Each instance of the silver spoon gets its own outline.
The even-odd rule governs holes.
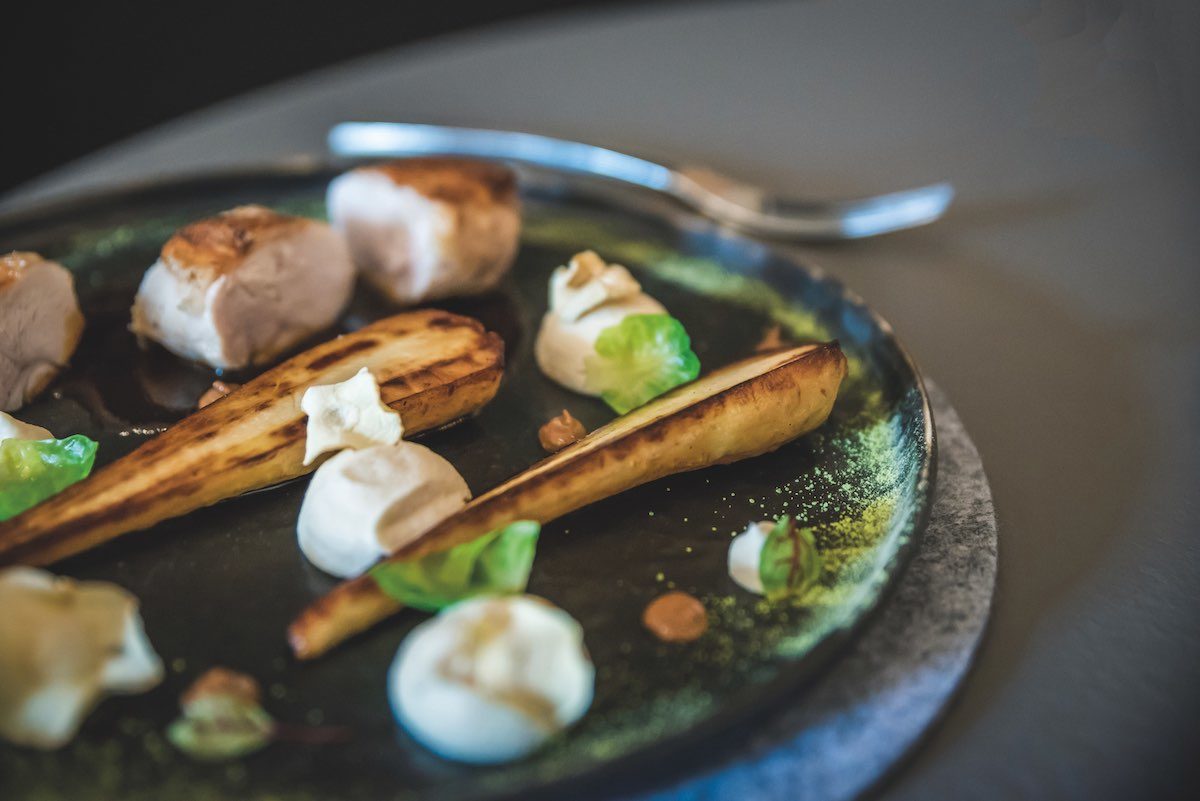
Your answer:
[[[872,197],[832,201],[802,200],[777,197],[702,167],[673,168],[612,150],[536,134],[422,124],[385,122],[345,122],[332,127],[327,140],[332,153],[349,159],[442,154],[508,160],[612,179],[665,193],[715,221],[735,227],[752,234],[790,240],[823,241],[863,238],[932,223],[943,215],[954,194],[952,186],[944,182]]]

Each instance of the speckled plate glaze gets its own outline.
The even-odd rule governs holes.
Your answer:
[[[529,587],[581,620],[597,670],[596,701],[583,722],[529,761],[475,770],[447,763],[417,747],[394,723],[385,699],[385,673],[397,646],[423,615],[408,611],[312,665],[289,659],[282,634],[292,615],[333,584],[300,557],[293,532],[305,481],[229,501],[56,566],[63,575],[115,581],[139,595],[150,638],[169,667],[165,682],[147,695],[108,699],[91,715],[77,741],[57,754],[41,754],[0,745],[0,799],[96,799],[486,799],[602,793],[616,782],[661,780],[663,759],[784,705],[804,702],[800,690],[880,603],[913,549],[929,510],[934,464],[932,419],[919,374],[884,322],[841,286],[762,245],[715,229],[650,196],[603,191],[562,176],[524,173],[526,221],[518,264],[501,289],[487,296],[442,305],[477,317],[506,339],[509,367],[499,395],[478,417],[422,439],[457,466],[478,493],[539,460],[538,426],[565,407],[592,428],[612,417],[602,403],[561,390],[540,375],[530,353],[551,270],[585,247],[626,265],[686,326],[703,365],[710,369],[747,354],[772,324],[792,341],[839,339],[851,367],[830,422],[818,432],[758,459],[661,480],[546,526]],[[21,415],[62,435],[81,431],[101,441],[99,462],[111,461],[185,413],[214,376],[157,350],[140,352],[124,325],[141,274],[176,227],[196,217],[249,201],[319,217],[329,172],[276,170],[210,176],[123,190],[0,221],[0,248],[41,251],[74,271],[89,324],[74,366],[49,395]],[[213,664],[250,672],[267,688],[266,707],[281,722],[347,726],[352,740],[320,746],[280,742],[245,760],[219,765],[195,764],[174,750],[162,737],[183,688]],[[784,513],[816,527],[826,566],[819,586],[802,603],[770,605],[738,589],[725,572],[729,537],[750,522]],[[698,595],[710,611],[710,632],[690,645],[657,642],[638,622],[645,603],[672,587]],[[343,321],[351,328],[389,312],[362,290]]]

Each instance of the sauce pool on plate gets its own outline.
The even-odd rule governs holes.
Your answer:
[[[643,612],[642,621],[644,626],[659,639],[666,642],[691,642],[702,636],[708,629],[708,616],[703,604],[696,597],[681,591],[672,591],[658,597],[649,603]]]

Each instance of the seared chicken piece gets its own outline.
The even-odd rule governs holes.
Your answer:
[[[504,166],[457,158],[415,158],[355,169],[331,181],[326,203],[331,223],[345,235],[360,273],[394,303],[411,304],[454,295],[483,293],[497,284],[510,267],[517,249],[520,230],[520,209],[514,174]]]
[[[13,252],[0,257],[0,411],[16,411],[42,391],[63,368],[78,344],[84,321],[77,302],[72,275],[61,265],[30,252]]]
[[[167,241],[158,260],[145,274],[133,307],[131,329],[141,337],[156,341],[175,354],[219,368],[240,368],[269,361],[335,321],[349,301],[354,281],[354,269],[344,240],[326,224],[314,220],[283,215],[259,206],[242,206],[184,227]]]

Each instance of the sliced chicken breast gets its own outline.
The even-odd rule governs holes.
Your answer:
[[[41,392],[64,367],[78,345],[84,322],[77,300],[72,275],[61,265],[30,252],[14,252],[0,257],[0,411],[16,411]]]
[[[145,274],[133,306],[131,328],[138,336],[158,342],[177,355],[216,367],[234,369],[267,362],[335,321],[351,298],[355,270],[345,243],[339,234],[323,222],[280,214],[259,206],[242,206],[182,228],[164,246],[159,260]]]
[[[411,304],[450,296],[482,293],[494,287],[510,268],[517,250],[520,231],[520,206],[513,171],[497,164],[456,158],[412,158],[356,169],[331,181],[326,203],[332,224],[345,234],[356,264],[363,276],[394,303]]]

